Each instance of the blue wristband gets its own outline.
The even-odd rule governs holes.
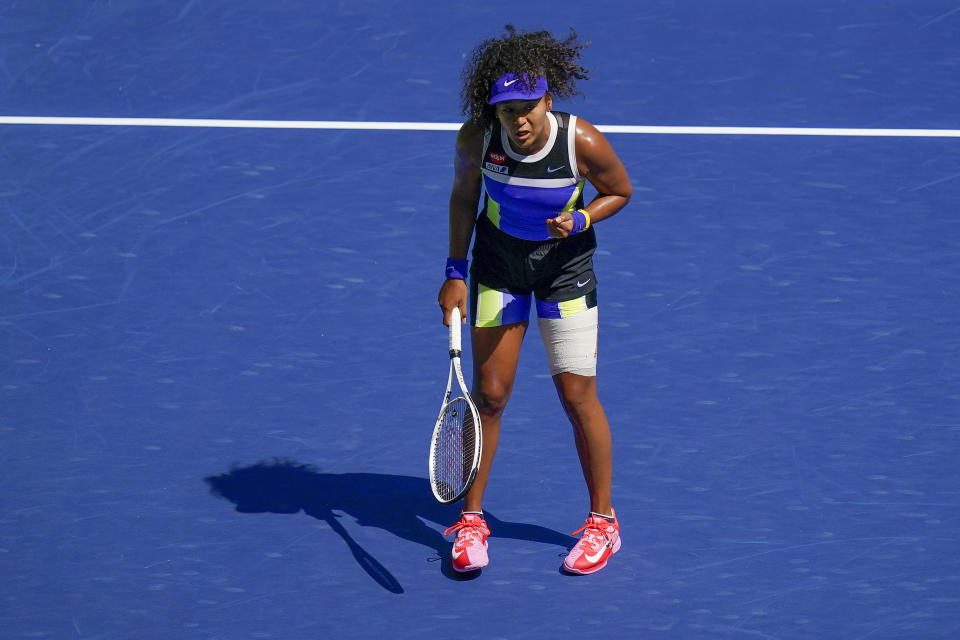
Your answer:
[[[578,210],[570,212],[573,219],[573,227],[569,234],[572,235],[582,232],[589,227],[590,221],[587,213],[583,210]]]
[[[457,279],[466,280],[468,271],[468,259],[459,259],[448,257],[446,262],[445,277],[448,279]]]

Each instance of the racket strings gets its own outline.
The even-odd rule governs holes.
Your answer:
[[[433,465],[436,487],[442,499],[451,500],[460,493],[469,481],[473,466],[476,444],[474,419],[469,402],[461,397],[452,401],[446,406],[434,453]]]

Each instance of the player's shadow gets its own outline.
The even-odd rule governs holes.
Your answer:
[[[232,502],[238,512],[292,514],[302,511],[315,518],[325,521],[342,538],[360,566],[383,588],[398,594],[404,591],[396,577],[357,542],[338,520],[340,512],[354,518],[358,525],[378,527],[404,539],[423,545],[435,553],[426,560],[442,562],[442,573],[453,580],[472,579],[476,574],[460,574],[452,570],[449,559],[450,542],[436,529],[426,525],[425,520],[445,527],[455,522],[459,514],[456,506],[441,505],[433,499],[427,479],[419,477],[368,473],[324,473],[310,466],[288,460],[278,459],[235,468],[227,472],[205,478],[211,492]],[[569,548],[575,541],[572,537],[538,525],[501,521],[487,511],[485,516],[495,537],[519,539]]]

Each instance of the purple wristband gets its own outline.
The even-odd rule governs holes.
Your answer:
[[[445,277],[448,279],[457,279],[466,280],[468,271],[468,259],[459,259],[448,257],[446,262]]]
[[[580,210],[570,212],[573,220],[573,227],[569,234],[572,235],[582,232],[587,228],[588,224],[586,216],[584,212]]]

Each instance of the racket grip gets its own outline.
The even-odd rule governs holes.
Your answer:
[[[451,311],[449,325],[449,343],[450,357],[459,357],[461,350],[461,317],[459,308],[455,306]]]

